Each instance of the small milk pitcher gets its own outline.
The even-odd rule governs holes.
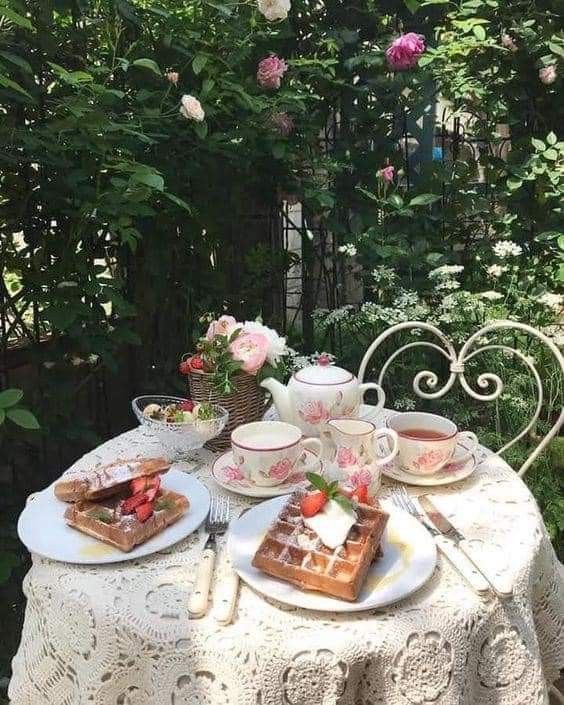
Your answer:
[[[371,422],[365,420],[348,418],[337,418],[328,421],[326,429],[322,433],[324,448],[323,456],[326,464],[325,474],[329,480],[336,480],[354,490],[361,486],[368,486],[368,495],[373,496],[379,491],[381,479],[381,466],[392,460],[398,452],[398,434],[389,428],[378,428]],[[385,437],[389,439],[391,451],[383,457],[378,454],[377,441]]]

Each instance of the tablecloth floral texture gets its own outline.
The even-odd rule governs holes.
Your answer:
[[[526,486],[498,456],[483,452],[483,461],[470,479],[437,492],[447,513],[480,551],[482,559],[490,571],[508,571],[515,581],[513,600],[479,599],[440,557],[433,578],[410,598],[385,609],[351,615],[319,613],[288,607],[265,599],[243,586],[235,622],[226,628],[218,625],[211,612],[201,620],[188,619],[187,603],[204,537],[198,532],[165,551],[143,559],[106,566],[80,566],[58,563],[35,556],[24,585],[28,602],[21,644],[13,663],[13,676],[9,691],[12,705],[338,705],[534,705],[548,702],[546,683],[554,680],[564,663],[564,587],[558,564],[537,507]],[[109,441],[77,462],[75,468],[124,457],[159,454],[159,444],[138,428]],[[213,457],[207,450],[197,452],[206,462],[194,473],[212,488],[209,465]],[[216,582],[227,567],[225,551],[220,552]],[[236,513],[248,504],[244,497],[234,497]]]

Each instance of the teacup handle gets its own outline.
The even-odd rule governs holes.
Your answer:
[[[469,450],[461,457],[456,457],[456,462],[459,463],[465,462],[471,458],[477,449],[479,441],[475,433],[468,431],[459,432],[457,436],[457,443],[464,437],[468,438],[471,442],[471,446]]]
[[[374,462],[377,466],[384,465],[392,460],[398,454],[398,434],[394,430],[386,428],[381,428],[374,431],[374,436],[373,443],[383,437],[389,438],[392,449],[388,454],[382,457],[377,455]]]
[[[364,402],[364,396],[365,392],[371,389],[375,390],[378,396],[378,400],[375,409],[376,411],[380,411],[383,407],[385,402],[386,396],[384,391],[382,387],[378,384],[368,382],[370,383],[363,383],[359,385],[359,389],[361,397],[361,401]]]
[[[310,450],[315,453],[318,458],[322,457],[321,456],[322,450],[322,441],[318,438],[305,438],[301,440],[301,444],[302,448]]]

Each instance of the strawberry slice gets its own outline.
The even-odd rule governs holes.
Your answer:
[[[358,502],[364,504],[370,504],[370,499],[368,493],[368,485],[359,485],[355,490],[352,496]]]
[[[315,515],[321,510],[328,500],[328,496],[326,492],[322,491],[314,491],[316,492],[311,492],[305,495],[300,502],[300,508],[301,512],[304,517],[311,517]]]
[[[147,490],[144,494],[147,499],[147,501],[152,502],[154,501],[159,491],[159,487],[155,486]]]
[[[145,502],[135,508],[135,512],[138,520],[143,523],[151,517],[153,513],[153,506],[152,502]]]
[[[140,492],[124,500],[121,505],[121,510],[122,514],[131,514],[135,511],[137,507],[143,504],[148,501],[146,493]]]
[[[130,488],[133,495],[140,493],[145,492],[154,487],[157,489],[160,487],[161,480],[160,475],[157,474],[152,476],[144,476],[133,479],[130,483]]]

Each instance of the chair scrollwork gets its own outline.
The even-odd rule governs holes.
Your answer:
[[[363,381],[373,355],[387,339],[403,331],[420,331],[432,334],[440,343],[422,340],[407,343],[392,353],[380,368],[377,382],[381,386],[392,363],[407,351],[422,348],[433,350],[444,357],[448,363],[448,377],[440,387],[438,374],[430,370],[421,370],[415,374],[412,386],[416,395],[426,400],[441,399],[452,389],[457,380],[465,393],[477,401],[489,402],[498,399],[503,392],[504,384],[500,376],[492,372],[483,372],[477,376],[475,382],[477,389],[470,385],[466,377],[466,364],[484,353],[495,351],[517,357],[530,373],[536,387],[536,400],[534,412],[530,420],[515,437],[498,450],[498,454],[503,453],[534,429],[542,410],[544,397],[542,380],[534,361],[523,351],[504,343],[489,342],[489,336],[505,331],[534,338],[546,346],[552,354],[561,375],[564,374],[564,358],[555,343],[542,332],[526,324],[507,320],[499,320],[484,326],[471,335],[458,351],[450,340],[439,328],[426,322],[412,321],[397,324],[387,329],[371,343],[361,362],[358,374],[359,382]],[[534,461],[561,429],[564,422],[564,407],[561,405],[560,414],[547,433],[519,469],[518,474],[522,477]]]

